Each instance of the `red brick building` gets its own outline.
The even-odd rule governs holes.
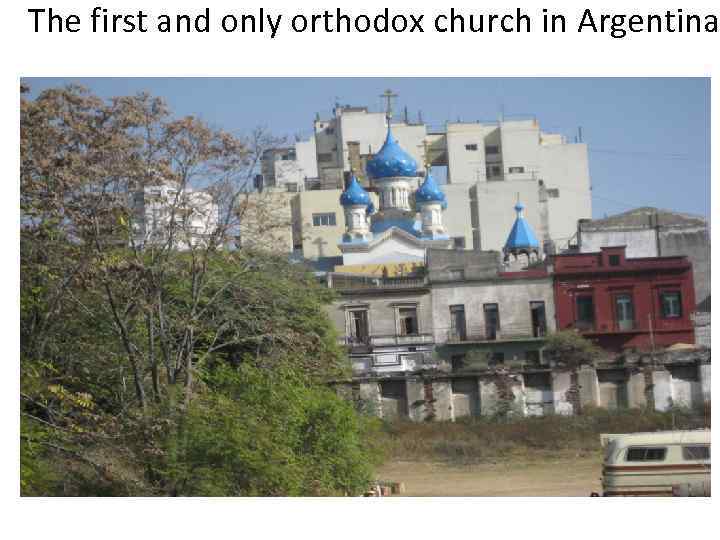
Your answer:
[[[695,301],[692,266],[686,256],[625,259],[625,246],[604,248],[598,253],[582,253],[555,255],[552,260],[554,268],[554,293],[558,330],[576,329],[605,349],[617,351],[627,348],[650,351],[653,346],[660,348],[677,343],[695,343],[693,320]]]

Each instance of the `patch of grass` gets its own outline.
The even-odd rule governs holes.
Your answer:
[[[678,429],[692,429],[710,427],[710,408],[709,404],[702,410],[676,409],[666,412],[660,412],[635,409],[613,411],[586,408],[581,415],[571,416],[550,415],[541,417],[520,417],[503,420],[488,418],[468,418],[453,422],[431,422],[423,423],[401,422],[385,423],[381,435],[392,459],[441,461],[455,463],[484,463],[500,461],[546,459],[553,456],[573,456],[582,457],[600,452],[600,433],[624,433]]]

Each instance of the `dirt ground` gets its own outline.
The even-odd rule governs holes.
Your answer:
[[[409,461],[389,461],[378,470],[378,478],[383,481],[402,482],[406,485],[404,496],[589,496],[592,491],[600,492],[601,464],[597,457],[591,458],[566,458],[554,460],[519,462],[500,462],[493,464],[467,465],[453,465],[440,463]]]

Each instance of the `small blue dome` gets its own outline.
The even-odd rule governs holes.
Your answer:
[[[390,177],[413,177],[417,176],[417,163],[413,157],[400,147],[392,134],[390,126],[388,127],[386,139],[382,147],[367,163],[366,169],[368,174],[371,178],[378,179]]]
[[[510,251],[526,249],[539,249],[539,243],[529,223],[522,217],[521,213],[525,206],[518,202],[514,207],[518,215],[507,239],[505,246],[505,251]]]
[[[370,197],[367,191],[365,191],[358,181],[355,175],[353,175],[346,190],[340,195],[340,203],[343,207],[357,205],[366,205],[368,214],[372,214],[375,209]]]
[[[418,204],[435,202],[437,203],[441,203],[443,209],[447,209],[447,201],[446,196],[442,190],[439,187],[432,176],[428,173],[424,181],[415,193],[415,199]]]

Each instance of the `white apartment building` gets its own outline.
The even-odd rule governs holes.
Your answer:
[[[541,244],[552,249],[565,247],[576,232],[578,220],[592,218],[587,144],[570,143],[561,135],[542,131],[536,120],[530,119],[489,122],[452,122],[439,129],[431,129],[424,123],[405,120],[392,121],[392,130],[399,144],[419,163],[429,162],[434,168],[445,168],[446,183],[443,187],[451,210],[445,218],[445,226],[456,247],[464,249],[501,250],[514,219],[506,210],[519,200],[525,205],[525,217],[536,232]],[[316,118],[313,125],[313,136],[288,148],[267,151],[262,163],[263,185],[291,191],[304,191],[305,204],[295,206],[293,225],[295,250],[302,248],[304,258],[332,257],[341,254],[336,246],[330,242],[317,249],[301,239],[325,236],[323,227],[344,228],[344,215],[338,200],[315,191],[343,190],[351,169],[364,187],[373,192],[365,171],[366,163],[383,145],[387,126],[384,112],[371,112],[365,107],[338,106],[330,119]],[[328,216],[323,222],[313,218],[315,214]],[[305,208],[312,209],[313,215],[302,213]]]
[[[209,193],[189,188],[181,189],[174,183],[163,182],[153,185],[148,185],[130,192],[130,206],[133,212],[133,241],[135,246],[162,245],[169,241],[172,235],[172,248],[180,251],[187,250],[205,241],[217,229],[219,218],[219,208]]]

